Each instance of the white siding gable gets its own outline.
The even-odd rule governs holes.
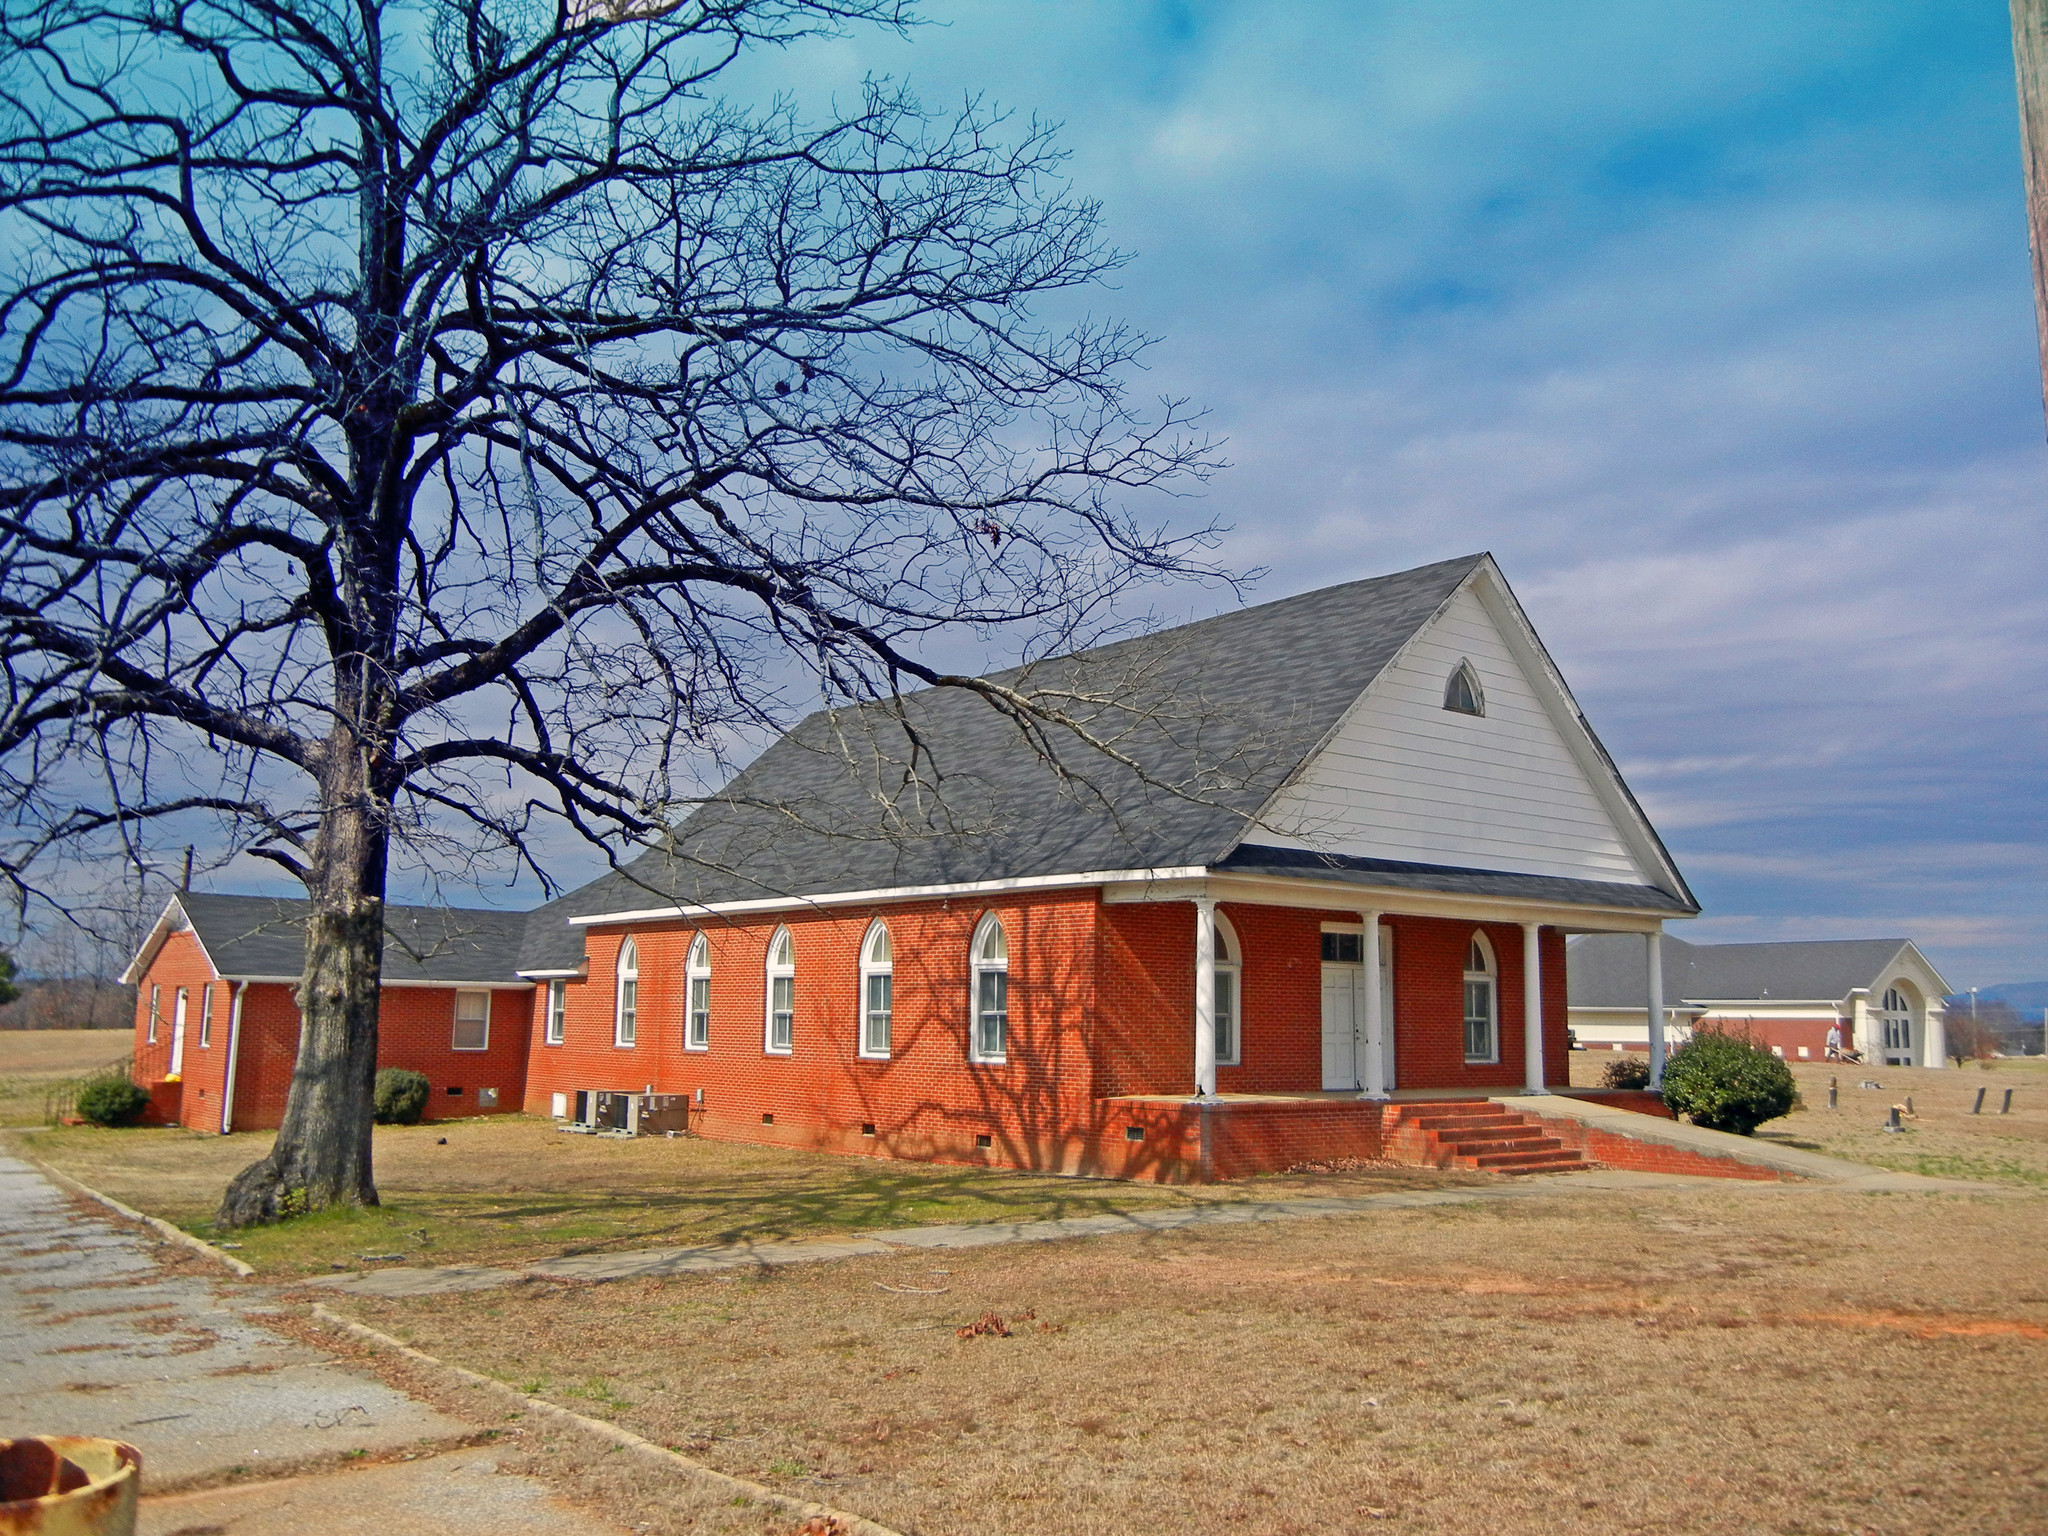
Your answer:
[[[1362,696],[1319,751],[1267,807],[1244,841],[1333,853],[1507,872],[1637,884],[1653,884],[1630,852],[1631,840],[1610,812],[1615,790],[1597,788],[1587,764],[1599,757],[1543,668],[1524,670],[1531,648],[1512,644],[1473,586],[1468,583],[1417,635]],[[1461,661],[1469,662],[1483,689],[1484,715],[1478,717],[1444,709],[1446,683]],[[1561,713],[1580,740],[1576,753],[1557,722]],[[1502,593],[1492,605],[1505,616],[1514,599]]]

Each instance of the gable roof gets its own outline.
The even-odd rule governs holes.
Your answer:
[[[1668,935],[1662,937],[1662,967],[1666,1002],[1840,1002],[1853,991],[1873,987],[1906,949],[1926,965],[1910,941],[1902,938],[1709,945],[1694,945]],[[1640,935],[1594,934],[1572,938],[1567,947],[1568,994],[1571,1005],[1581,1007],[1643,1008],[1646,995],[1646,963]]]
[[[139,981],[170,934],[188,927],[203,947],[218,976],[228,980],[297,978],[303,969],[304,922],[311,903],[303,899],[184,892],[174,896],[122,978]],[[526,913],[440,907],[387,906],[382,976],[388,983],[473,984],[524,984],[517,972],[519,950],[528,918]]]
[[[681,824],[669,844],[535,911],[520,964],[529,972],[573,969],[583,961],[583,937],[568,926],[570,918],[845,893],[1217,866],[1244,842],[1255,853],[1259,812],[1327,739],[1363,691],[1476,573],[1494,566],[1480,553],[1280,600],[992,675],[1010,689],[1051,693],[1135,766],[1121,765],[1067,733],[1034,742],[983,697],[959,688],[922,689],[893,704],[818,711],[798,724]],[[1577,897],[1686,913],[1697,909],[1672,868],[1676,892],[1574,881]],[[1597,761],[1613,769],[1595,739]]]

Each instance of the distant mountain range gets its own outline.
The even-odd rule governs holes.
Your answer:
[[[2023,1015],[2030,1015],[2038,1023],[2041,1011],[2048,1006],[2048,980],[2009,983],[1978,988],[1978,996],[1981,1001],[1997,1000],[2005,1002]],[[1969,997],[1966,991],[1949,999],[1946,1006],[1968,1009]]]

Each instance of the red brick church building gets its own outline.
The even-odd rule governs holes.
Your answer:
[[[848,1152],[1147,1177],[1227,1176],[1319,1156],[1377,1154],[1389,1101],[1544,1090],[1567,1079],[1566,934],[1643,934],[1649,997],[1662,922],[1698,906],[1488,555],[1329,588],[1001,674],[994,682],[1061,707],[1072,724],[1028,727],[975,694],[950,688],[808,717],[680,825],[669,845],[523,917],[517,961],[447,980],[449,1016],[421,1035],[410,1024],[383,1044],[391,1062],[432,1046],[436,1073],[482,1078],[438,1044],[462,990],[489,989],[494,1019],[529,996],[517,1088],[506,1058],[497,1107],[569,1118],[602,1091],[679,1096],[697,1134]],[[145,1013],[171,944],[137,957]]]

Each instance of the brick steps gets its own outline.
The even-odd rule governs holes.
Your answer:
[[[1405,1104],[1392,1112],[1386,1124],[1386,1154],[1394,1160],[1422,1166],[1484,1170],[1510,1175],[1572,1170],[1590,1166],[1579,1150],[1568,1148],[1526,1116],[1494,1101],[1476,1100]]]

